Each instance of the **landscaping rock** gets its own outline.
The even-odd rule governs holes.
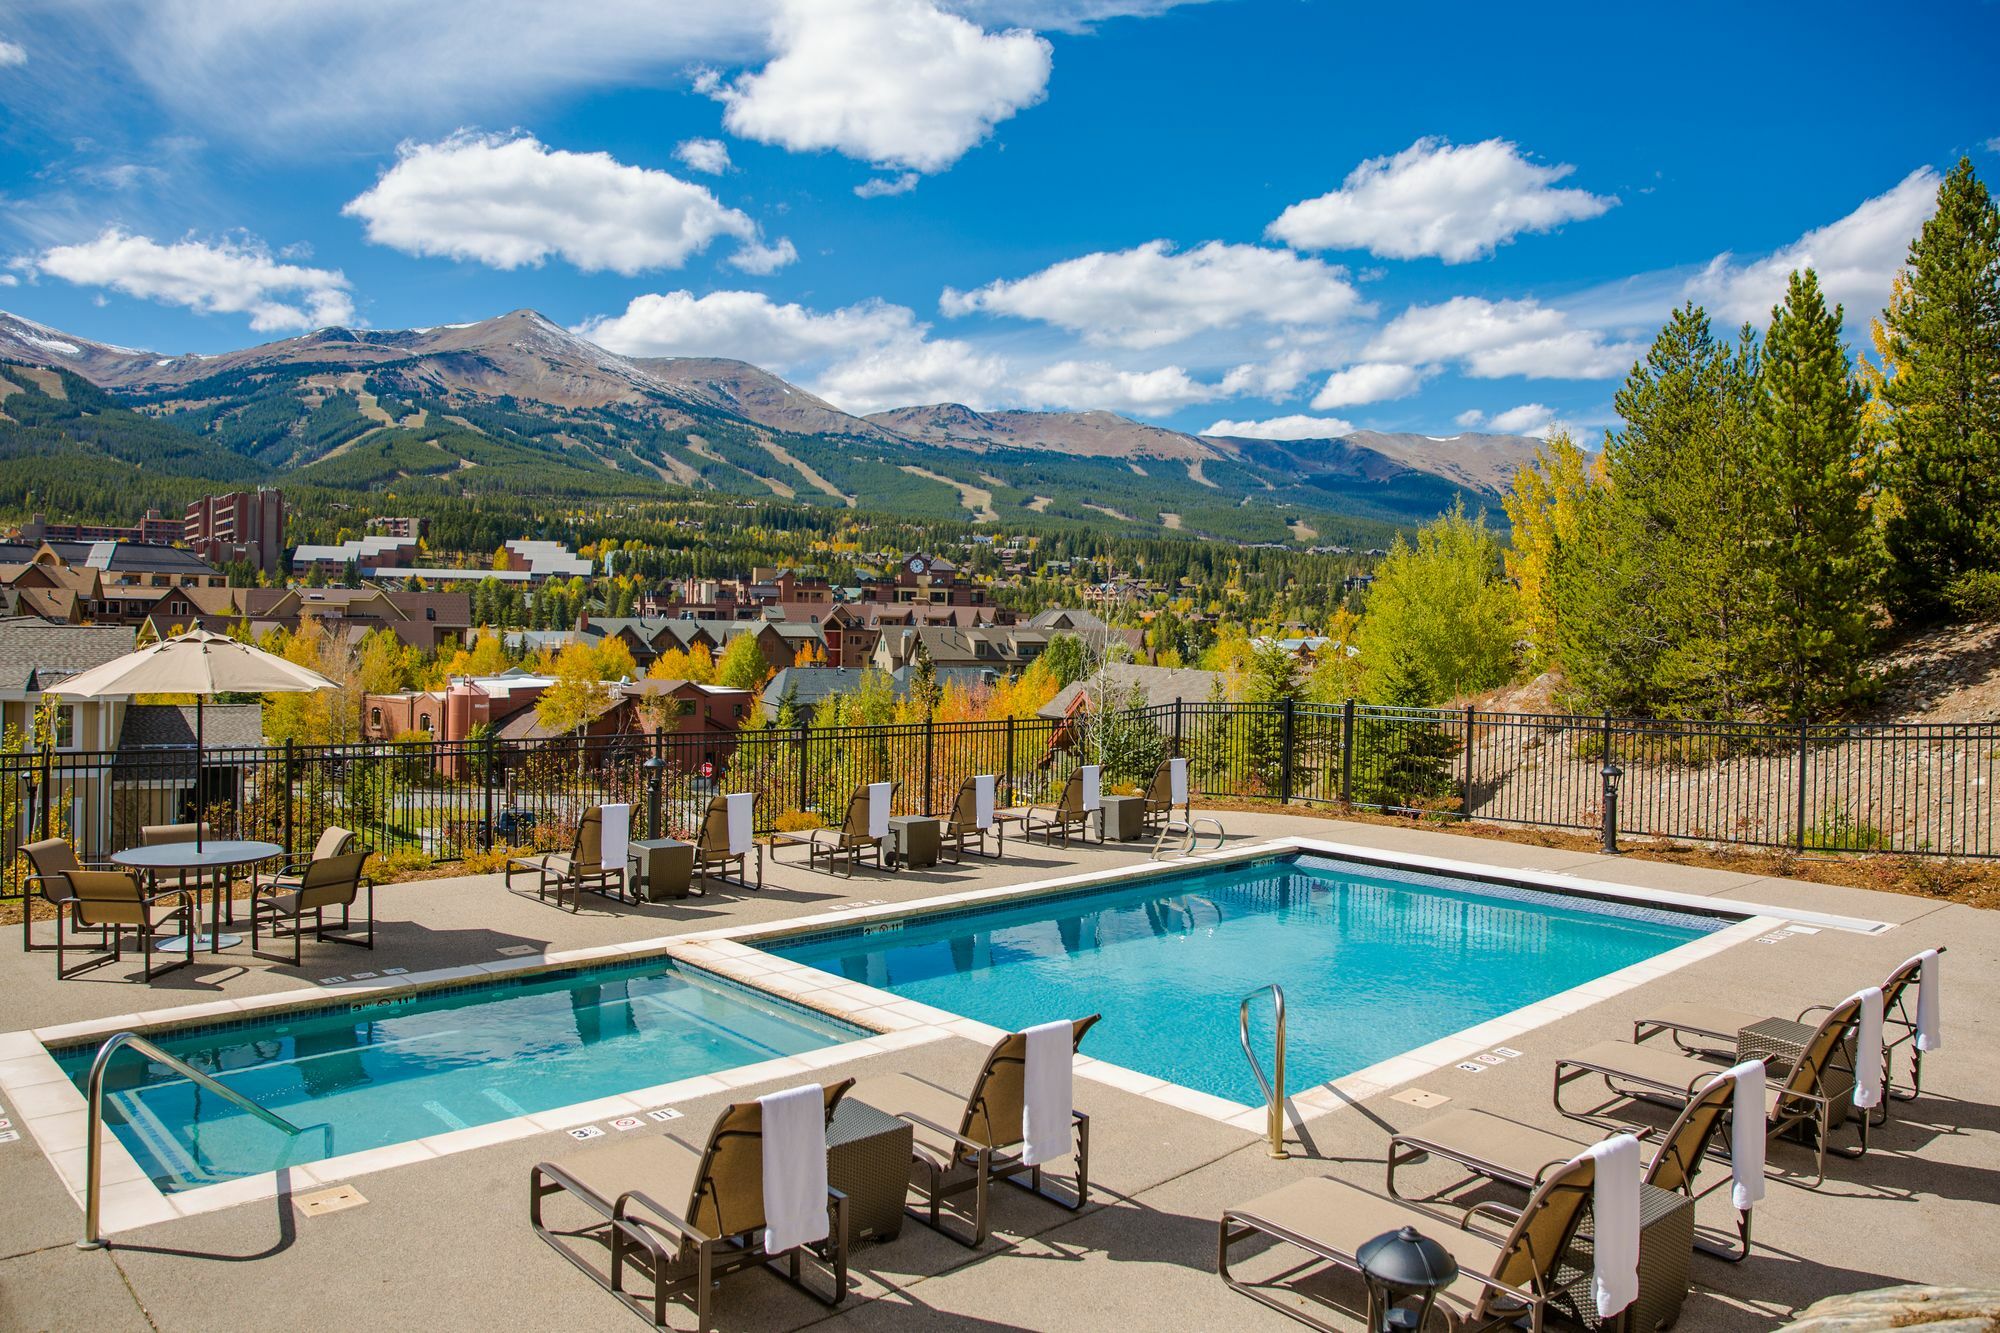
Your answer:
[[[2000,1290],[1909,1285],[1825,1298],[1804,1310],[1797,1319],[1783,1326],[1779,1333],[1865,1333],[1919,1327],[1930,1333],[1993,1333],[2000,1328]]]

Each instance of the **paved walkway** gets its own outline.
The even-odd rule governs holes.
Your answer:
[[[1829,930],[1737,946],[1515,1039],[1524,1055],[1477,1076],[1446,1068],[1415,1082],[1452,1100],[1563,1128],[1548,1106],[1549,1066],[1561,1052],[1626,1034],[1636,1008],[1687,998],[1785,1013],[1872,981],[1916,949],[1947,942],[1946,1050],[1931,1060],[1923,1099],[1902,1105],[1865,1160],[1841,1164],[1819,1192],[1775,1182],[1757,1214],[1757,1253],[1736,1267],[1697,1256],[1685,1330],[1765,1330],[1820,1295],[1905,1282],[1991,1283],[2000,1225],[2000,914],[1860,891],[1278,814],[1227,815],[1235,843],[1284,833],[1898,922],[1873,937]],[[0,1329],[316,1329],[339,1323],[455,1329],[623,1327],[630,1317],[532,1236],[524,1220],[528,1166],[577,1147],[557,1131],[355,1178],[364,1206],[308,1218],[284,1196],[120,1234],[108,1252],[76,1252],[79,1210],[30,1136],[0,1148]],[[1001,1190],[996,1240],[975,1254],[911,1224],[896,1243],[859,1249],[849,1303],[830,1312],[778,1283],[749,1274],[725,1285],[719,1307],[724,1328],[989,1328],[1296,1328],[1295,1324],[1228,1291],[1212,1271],[1219,1211],[1302,1174],[1327,1173],[1379,1189],[1387,1135],[1437,1114],[1382,1093],[1308,1123],[1290,1161],[1272,1161],[1251,1133],[1089,1080],[1077,1081],[1079,1104],[1093,1115],[1097,1200],[1080,1216]],[[816,913],[859,899],[898,901],[1134,863],[1144,849],[1091,846],[897,876],[865,873],[851,882],[779,866],[762,894],[568,914],[501,892],[497,877],[412,883],[381,890],[379,947],[367,965],[425,969],[495,961],[517,947],[574,948]],[[9,1028],[35,1027],[310,986],[370,956],[309,947],[305,969],[262,964],[239,950],[147,989],[108,976],[56,984],[50,954],[25,956],[13,941],[0,946]],[[963,1085],[982,1056],[977,1044],[953,1038],[829,1068],[840,1075],[900,1069]],[[755,1084],[682,1105],[697,1136],[723,1102],[770,1089]],[[1701,1205],[1705,1225],[1728,1221],[1721,1193]],[[1773,1165],[1804,1165],[1803,1148],[1776,1148]]]

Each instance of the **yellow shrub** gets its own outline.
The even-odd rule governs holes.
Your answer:
[[[806,831],[824,826],[824,821],[818,816],[811,813],[795,809],[788,809],[779,815],[775,823],[775,828],[782,832]]]

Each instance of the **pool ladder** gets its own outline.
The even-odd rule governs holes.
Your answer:
[[[1182,820],[1169,819],[1162,828],[1149,859],[1160,860],[1164,852],[1184,858],[1195,854],[1202,836],[1214,836],[1216,850],[1221,850],[1225,842],[1225,832],[1219,820],[1212,817],[1196,817]],[[1179,838],[1179,844],[1169,847],[1169,838]]]
[[[104,1076],[111,1055],[128,1046],[287,1134],[289,1142],[305,1131],[133,1032],[127,1030],[113,1035],[100,1049],[92,1064],[86,1087],[87,1117],[85,1206],[85,1234],[77,1244],[78,1249],[101,1249],[107,1245],[100,1233],[100,1193],[103,1139],[103,1112]],[[330,1155],[332,1128],[329,1123],[313,1127],[325,1130]]]
[[[1285,1077],[1286,1021],[1284,992],[1278,984],[1272,983],[1244,996],[1239,1007],[1239,1036],[1243,1052],[1265,1096],[1268,1110],[1268,1155],[1275,1159],[1286,1159],[1290,1155],[1285,1145]],[[1254,1052],[1250,1037],[1249,1020],[1252,1003],[1267,991],[1272,995],[1274,1008],[1274,1056],[1272,1077],[1267,1078]]]

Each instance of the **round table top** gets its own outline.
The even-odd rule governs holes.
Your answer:
[[[148,845],[114,852],[109,859],[120,865],[136,869],[197,869],[225,867],[277,857],[285,852],[280,845],[266,841],[205,839],[199,846],[193,841]]]

